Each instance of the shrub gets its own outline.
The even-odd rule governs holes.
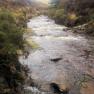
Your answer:
[[[19,25],[21,24],[17,25],[15,18],[12,14],[11,12],[7,11],[0,11],[0,76],[5,79],[5,82],[7,83],[1,83],[0,81],[0,85],[3,84],[3,87],[0,87],[0,94],[20,94],[22,93],[18,90],[16,90],[19,86],[19,84],[21,89],[23,87],[21,87],[24,82],[25,78],[24,79],[23,75],[25,76],[25,72],[24,71],[21,67],[22,67],[18,60],[17,50],[19,49],[23,49],[23,29],[21,25]],[[5,90],[9,89],[8,90],[10,91],[5,92]],[[21,76],[18,75],[22,74]]]

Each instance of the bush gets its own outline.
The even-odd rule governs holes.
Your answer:
[[[25,77],[25,73],[24,70],[23,70],[21,65],[18,60],[17,50],[19,49],[23,49],[23,29],[21,25],[19,24],[18,26],[17,23],[14,16],[13,16],[11,12],[7,11],[0,11],[0,77],[4,78],[6,83],[2,83],[0,82],[0,94],[20,94],[22,93],[18,90],[16,90],[19,86],[20,84],[20,89],[22,84],[23,86],[24,80],[25,80],[23,76],[24,75]],[[20,76],[19,77],[19,73],[22,74],[20,73],[24,74],[22,75]],[[6,92],[5,90],[9,89],[7,90],[10,90]],[[1,84],[3,84],[3,88],[1,85]]]
[[[91,0],[91,2],[87,0],[67,0],[61,1],[63,0],[57,0],[60,2],[55,4],[57,5],[53,7],[52,8],[53,11],[50,10],[52,9],[48,10],[52,12],[49,12],[49,15],[51,15],[51,17],[55,19],[56,22],[67,26],[71,27],[84,24],[92,20],[94,20],[94,5],[93,7],[94,3],[94,0]]]
[[[1,12],[0,15],[0,33],[1,39],[0,40],[4,41],[6,45],[9,44],[13,45],[15,49],[20,49],[22,47],[23,41],[23,32],[21,27],[19,25],[18,27],[14,18],[14,17],[11,15],[12,14],[7,11],[3,12]],[[1,44],[2,46],[2,41]]]
[[[65,15],[64,14],[64,9],[57,9],[54,16],[52,17],[55,18],[64,19]]]

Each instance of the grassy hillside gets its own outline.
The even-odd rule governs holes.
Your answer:
[[[25,30],[26,26],[26,22],[28,18],[27,18],[26,14],[28,11],[26,10],[28,9],[23,6],[18,5],[13,6],[11,2],[4,1],[3,3],[3,0],[0,4],[0,94],[22,94],[23,90],[23,88],[24,82],[27,76],[27,72],[25,67],[22,65],[20,63],[18,59],[19,53],[19,51],[24,51],[24,45],[23,34]]]
[[[53,5],[55,6],[51,6],[49,10],[49,13],[48,13],[51,18],[55,19],[56,22],[62,24],[66,25],[67,26],[72,27],[82,25],[88,23],[92,23],[93,26],[94,22],[94,5],[93,7],[94,3],[94,0],[89,1],[87,0],[56,0],[59,2],[54,4]],[[93,30],[93,27],[92,28]]]

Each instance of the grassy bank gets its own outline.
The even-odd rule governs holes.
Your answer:
[[[57,23],[62,24],[69,27],[82,26],[83,29],[83,25],[86,24],[87,24],[85,29],[87,30],[84,30],[91,33],[93,32],[94,24],[93,26],[94,22],[94,5],[93,7],[94,2],[93,0],[90,2],[86,0],[78,0],[80,1],[74,0],[75,1],[71,0],[67,0],[63,1],[62,0],[58,0],[58,3],[53,4],[49,9],[48,14],[48,16],[55,20],[56,22]]]
[[[17,6],[17,10],[14,8],[11,9],[11,8],[0,7],[0,94],[22,94],[23,92],[23,87],[25,80],[27,76],[27,72],[26,68],[22,65],[20,63],[18,59],[19,55],[18,50],[24,51],[24,45],[23,34],[25,31],[27,18],[26,17],[26,12],[22,10],[24,9],[22,8],[18,8]]]

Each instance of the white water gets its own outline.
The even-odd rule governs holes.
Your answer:
[[[58,25],[52,20],[45,16],[40,16],[32,19],[27,24],[29,29],[30,27],[34,33],[34,35],[32,36],[28,35],[28,37],[26,39],[33,41],[32,40],[36,42],[39,46],[42,49],[37,49],[36,51],[32,53],[32,49],[31,48],[30,54],[27,59],[23,59],[23,57],[20,58],[20,61],[26,65],[28,65],[29,68],[32,73],[30,73],[31,77],[36,81],[37,81],[37,84],[40,84],[40,89],[44,91],[48,91],[50,90],[48,84],[53,82],[59,84],[61,87],[61,89],[66,88],[70,88],[72,87],[71,91],[75,91],[73,87],[73,86],[75,82],[76,81],[82,77],[82,74],[89,74],[94,76],[94,74],[92,70],[88,65],[94,62],[90,62],[90,59],[94,60],[93,56],[87,59],[87,57],[85,51],[91,51],[89,43],[88,45],[88,40],[84,37],[77,35],[76,35],[69,31],[63,31],[67,28],[64,26]],[[57,62],[51,61],[51,59],[55,59],[56,58],[61,58],[63,59]],[[50,93],[46,93],[42,92],[38,94],[48,94]],[[38,90],[37,92],[39,92]],[[36,94],[35,92],[34,94]],[[74,94],[73,92],[72,94]]]

